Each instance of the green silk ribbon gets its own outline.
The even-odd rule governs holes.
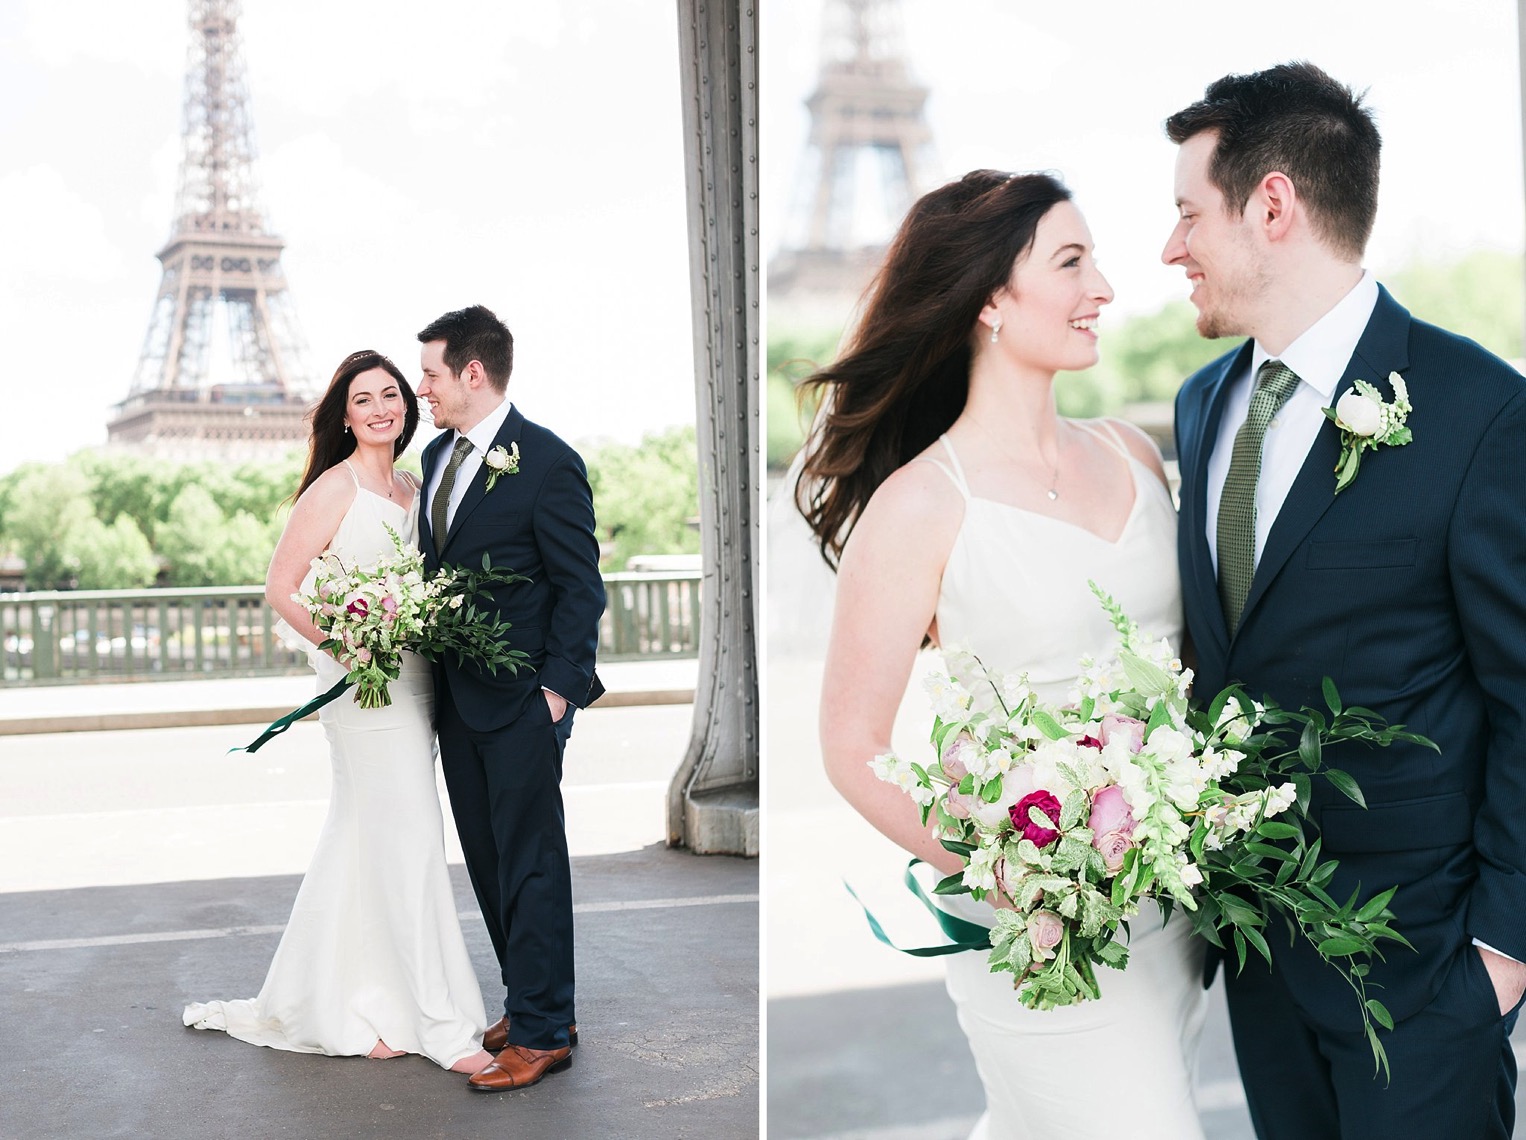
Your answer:
[[[885,932],[881,924],[848,884],[843,884],[863,910],[872,932],[879,941],[904,954],[919,957],[933,957],[974,950],[990,950],[990,928],[954,916],[934,905],[912,872],[923,860],[914,858],[908,863],[903,879],[906,886],[923,904],[933,916],[943,931],[952,941],[947,944],[909,948],[896,945]]]
[[[251,753],[255,752],[272,738],[284,732],[293,724],[333,701],[351,686],[351,682],[346,678],[339,681],[327,691],[298,708],[272,722],[258,738],[246,746],[230,748],[229,752],[245,751]]]

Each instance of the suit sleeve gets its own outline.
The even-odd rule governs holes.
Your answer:
[[[1449,558],[1453,589],[1469,662],[1484,695],[1488,726],[1483,799],[1473,827],[1479,876],[1469,899],[1467,934],[1514,958],[1526,961],[1526,829],[1520,821],[1526,810],[1526,497],[1520,489],[1520,448],[1526,437],[1526,392],[1509,402],[1489,427],[1475,453],[1462,486],[1450,531]]]
[[[591,490],[583,461],[570,448],[548,473],[532,516],[546,581],[552,593],[552,609],[546,632],[546,658],[539,675],[539,683],[579,707],[586,705],[593,678],[599,626],[605,603]]]

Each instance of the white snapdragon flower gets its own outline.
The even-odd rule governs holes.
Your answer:
[[[1279,814],[1287,810],[1296,801],[1297,793],[1295,785],[1289,781],[1275,788],[1268,788],[1265,793],[1265,815],[1269,817]]]
[[[962,875],[962,884],[970,888],[994,891],[997,886],[995,871],[995,863],[999,853],[994,846],[980,846],[972,853]]]
[[[1007,676],[1002,678],[998,687],[1002,701],[1006,708],[1013,709],[1032,698],[1033,692],[1028,683],[1026,673],[1015,677]]]
[[[1189,888],[1198,886],[1203,882],[1203,875],[1198,866],[1190,861],[1185,852],[1177,854],[1178,876],[1183,885]]]
[[[1206,778],[1215,783],[1236,772],[1243,754],[1233,749],[1227,748],[1216,749],[1208,746],[1203,752],[1200,759]]]
[[[925,680],[924,687],[932,703],[934,713],[941,721],[952,722],[964,720],[972,705],[971,694],[956,680],[942,674],[934,673]]]

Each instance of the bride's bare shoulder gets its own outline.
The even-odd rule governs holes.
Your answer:
[[[867,528],[893,536],[908,544],[935,537],[945,530],[952,537],[963,517],[964,506],[963,497],[947,472],[930,460],[927,452],[894,471],[872,494],[856,529]]]
[[[326,513],[346,511],[357,495],[357,483],[347,467],[341,463],[331,467],[316,478],[303,492],[297,502],[298,507],[308,511]]]

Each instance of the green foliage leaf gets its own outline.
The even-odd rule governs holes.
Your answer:
[[[1322,681],[1322,693],[1327,706],[1332,715],[1337,716],[1342,712],[1339,694],[1335,683],[1332,678],[1325,676]]]
[[[1364,797],[1356,781],[1346,771],[1331,768],[1325,770],[1323,774],[1333,787],[1363,808],[1367,807]]]

